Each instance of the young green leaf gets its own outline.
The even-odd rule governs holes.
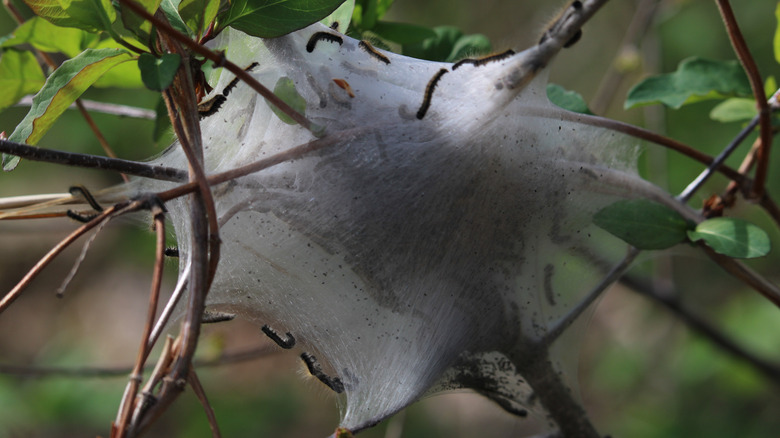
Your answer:
[[[747,97],[752,95],[750,85],[742,67],[737,61],[716,61],[693,57],[682,61],[676,72],[649,77],[633,87],[629,92],[624,108],[632,108],[638,106],[660,103],[676,109],[686,104],[704,100],[735,96]]]
[[[179,6],[179,14],[187,26],[195,32],[197,36],[201,36],[210,24],[216,18],[219,8],[220,0],[182,0]]]
[[[194,35],[193,30],[188,27],[181,17],[178,10],[180,0],[162,0],[159,7],[166,17],[173,28],[183,34],[193,37]]]
[[[292,108],[301,114],[305,115],[306,105],[306,101],[298,92],[292,79],[286,77],[282,77],[277,82],[273,90],[274,94],[287,104]],[[276,115],[285,123],[292,125],[297,123],[290,117],[266,101],[266,102]]]
[[[756,102],[752,99],[746,98],[730,98],[716,105],[710,112],[709,117],[713,120],[724,123],[745,121],[753,119],[757,114]]]
[[[425,31],[429,36],[419,42],[403,44],[403,53],[408,56],[435,61],[452,62],[467,56],[473,56],[489,52],[491,48],[489,40],[481,34],[465,35],[457,28],[450,26],[440,26]]]
[[[81,28],[85,25],[80,20],[74,17],[64,9],[70,4],[57,0],[24,0],[24,3],[38,16],[56,25],[63,27],[74,27]]]
[[[141,17],[134,12],[123,3],[119,3],[122,22],[125,28],[131,32],[143,42],[149,44],[152,25],[149,21]],[[137,4],[141,5],[147,12],[153,15],[160,6],[161,0],[135,0]]]
[[[147,53],[139,55],[138,61],[138,65],[144,85],[151,90],[156,91],[161,91],[167,88],[172,82],[181,62],[181,57],[177,54],[164,54],[159,58]]]
[[[131,54],[122,49],[88,49],[80,55],[64,62],[46,81],[43,87],[34,98],[30,111],[10,136],[9,140],[22,143],[36,144],[68,106],[72,103],[104,73],[114,67],[133,58]]]
[[[549,100],[554,104],[564,109],[578,113],[589,114],[593,114],[589,109],[586,102],[580,94],[574,91],[567,90],[556,84],[548,84],[546,90]]]
[[[18,102],[24,95],[37,92],[42,87],[45,82],[45,76],[35,56],[30,51],[21,51],[10,49],[4,51],[0,57],[0,90],[4,90],[0,95],[0,110],[4,109]]]
[[[775,17],[777,21],[777,26],[775,32],[773,41],[774,53],[775,60],[780,64],[780,3],[778,3],[776,7],[775,13]]]
[[[13,47],[24,44],[29,44],[39,50],[52,53],[60,52],[70,57],[75,57],[85,49],[91,47],[98,42],[99,36],[76,28],[69,28],[57,26],[38,16],[34,16],[19,26],[12,34],[0,39],[0,47]]]
[[[227,25],[253,36],[268,38],[278,37],[307,26],[322,19],[332,13],[345,0],[233,0],[228,9],[218,17],[218,30],[224,29]]]
[[[593,220],[594,224],[639,249],[648,250],[665,249],[685,241],[687,237],[686,232],[692,228],[692,224],[677,212],[663,205],[649,200],[640,199],[634,200],[618,201],[604,208],[595,214]]]
[[[696,226],[695,230],[689,230],[687,234],[691,242],[702,241],[716,252],[734,258],[751,258],[760,257],[768,254],[771,248],[769,237],[762,229],[755,225],[742,219],[721,217],[707,220],[702,222]]]
[[[116,12],[111,4],[111,0],[71,0],[62,2],[67,5],[64,11],[83,24],[80,26],[74,26],[89,31],[102,31],[113,32],[112,28],[112,24],[116,19]]]
[[[339,30],[342,32],[346,32],[350,25],[355,6],[355,0],[346,0],[332,13],[323,19],[321,23],[329,27],[330,27],[335,23],[339,23]]]

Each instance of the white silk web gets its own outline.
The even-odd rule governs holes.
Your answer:
[[[611,202],[626,197],[664,197],[662,193],[640,179],[633,168],[637,142],[610,131],[577,122],[577,117],[553,106],[546,100],[544,71],[528,84],[523,75],[534,49],[480,65],[427,62],[383,52],[384,60],[351,38],[318,24],[281,38],[266,41],[227,31],[218,43],[235,64],[258,64],[251,73],[271,90],[286,77],[306,104],[305,115],[337,140],[334,145],[214,188],[221,227],[222,258],[208,301],[267,327],[280,343],[292,342],[317,377],[336,391],[343,390],[341,426],[357,431],[378,422],[431,391],[465,386],[487,395],[509,411],[522,415],[525,409],[544,411],[522,371],[539,348],[547,349],[547,331],[599,282],[614,260],[606,249],[624,246],[591,224],[592,214]],[[283,122],[262,98],[243,85],[235,87],[220,110],[202,121],[206,168],[212,173],[231,169],[316,139],[306,129]],[[185,200],[168,204],[184,259],[189,237]],[[176,147],[157,161],[186,169],[184,157]],[[551,373],[566,368],[561,354],[553,352]],[[227,71],[220,76],[214,92],[221,92],[233,78]],[[563,339],[562,352],[576,347],[576,343]]]

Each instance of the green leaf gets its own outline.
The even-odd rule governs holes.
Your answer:
[[[683,105],[708,99],[713,99],[736,96],[747,97],[752,95],[750,85],[742,67],[737,61],[715,61],[694,57],[682,61],[674,73],[664,74],[647,78],[635,86],[629,91],[627,99],[624,105],[626,109],[638,106],[660,103],[676,109]]]
[[[99,31],[111,31],[111,25],[116,18],[116,13],[111,4],[111,0],[23,0],[33,11],[37,15],[56,25],[63,27],[73,27],[92,32]]]
[[[634,200],[618,201],[604,208],[595,214],[593,220],[594,224],[639,249],[648,250],[665,249],[685,241],[687,237],[686,232],[692,228],[692,224],[677,212],[663,205],[652,201],[640,199]]]
[[[68,106],[72,103],[104,73],[117,65],[133,59],[133,55],[122,49],[88,49],[80,55],[64,62],[47,80],[43,87],[33,99],[31,109],[8,139],[12,141],[29,144],[36,144]]]
[[[376,23],[372,30],[382,38],[400,44],[411,44],[420,42],[429,38],[435,38],[436,34],[433,30],[427,27],[412,24],[381,21]]]
[[[180,3],[180,0],[162,0],[159,7],[162,10],[172,27],[181,33],[188,36],[193,37],[194,35],[193,31],[186,25],[179,14],[178,7]]]
[[[322,19],[332,13],[345,0],[233,0],[228,10],[218,16],[219,30],[229,26],[244,32],[250,35],[265,38],[272,38],[284,35],[307,26]]]
[[[748,98],[730,98],[720,103],[712,109],[709,115],[712,120],[718,121],[724,123],[751,120],[757,115],[756,101]]]
[[[546,90],[549,100],[554,104],[564,109],[578,113],[589,114],[593,114],[589,109],[586,102],[580,94],[574,91],[567,90],[556,84],[548,84]]]
[[[149,46],[152,26],[151,22],[143,18],[134,12],[123,3],[119,4],[122,22],[125,28],[138,37],[140,41],[144,42]],[[156,12],[159,7],[162,0],[135,0],[137,4],[143,7],[145,11],[152,15]]]
[[[59,27],[40,17],[34,16],[19,26],[12,34],[0,39],[0,47],[11,47],[23,44],[29,44],[39,50],[52,53],[59,52],[71,57],[75,57],[85,49],[94,45],[100,36],[80,29],[73,28]]]
[[[286,77],[282,77],[277,82],[272,92],[292,108],[301,114],[305,116],[306,105],[306,101],[298,92],[292,79]],[[292,125],[297,123],[290,117],[277,108],[266,101],[266,102],[276,115],[285,123]]]
[[[141,73],[137,62],[125,62],[117,65],[103,74],[92,86],[98,88],[114,87],[130,89],[146,89],[141,77]],[[94,49],[113,48],[123,49],[121,45],[112,39],[105,39],[98,44]]]
[[[65,7],[65,12],[83,24],[80,26],[74,26],[89,31],[103,31],[112,32],[112,24],[116,19],[116,12],[111,4],[111,0],[61,0]]]
[[[357,0],[355,6],[352,17],[352,20],[356,28],[360,29],[362,31],[373,30],[377,23],[386,13],[389,8],[392,4],[394,0]]]
[[[447,59],[448,62],[453,62],[464,58],[483,55],[489,53],[492,49],[490,41],[485,35],[479,34],[469,34],[458,38],[453,47],[450,54]]]
[[[335,23],[339,23],[339,27],[340,31],[346,33],[350,25],[355,6],[355,0],[347,0],[339,6],[335,11],[323,19],[321,23],[329,27],[330,27]]]
[[[778,3],[776,7],[775,13],[775,17],[778,23],[775,32],[773,41],[774,53],[775,60],[780,64],[780,3]]]
[[[162,141],[167,140],[171,137],[171,127],[172,127],[165,102],[161,97],[155,107],[155,111],[156,115],[154,124],[153,137],[154,142],[158,144]],[[173,138],[169,139],[173,141]]]
[[[721,217],[707,220],[698,224],[694,230],[688,231],[688,236],[691,241],[702,241],[716,252],[734,258],[751,258],[760,257],[768,254],[771,248],[769,237],[761,228],[745,220],[734,218]]]
[[[423,40],[412,43],[403,43],[403,54],[417,58],[435,61],[452,62],[467,56],[474,56],[489,52],[491,48],[489,40],[481,34],[465,35],[457,28],[450,26],[440,26],[432,29],[420,30],[420,33],[424,32],[430,35]],[[423,36],[417,33],[416,37]]]
[[[167,88],[171,84],[180,65],[181,61],[180,55],[176,54],[164,54],[159,58],[147,53],[139,55],[138,61],[138,65],[144,85],[151,90],[156,91],[161,91]]]
[[[21,51],[10,49],[4,51],[0,57],[0,91],[0,110],[4,109],[18,102],[24,95],[37,92],[42,87],[46,80],[43,72],[35,56],[30,51]]]
[[[220,4],[220,0],[182,0],[179,6],[179,13],[182,19],[189,28],[193,30],[198,37],[202,35],[212,21],[216,18]]]

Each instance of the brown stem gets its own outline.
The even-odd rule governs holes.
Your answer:
[[[224,54],[217,53],[207,48],[174,29],[170,24],[149,14],[145,9],[132,0],[118,0],[144,19],[149,21],[161,32],[198,54],[215,63],[216,67],[225,67],[241,80],[245,82],[270,103],[315,135],[319,137],[322,133],[320,128],[284,102],[242,68],[224,58]]]
[[[203,388],[194,369],[190,368],[188,381],[198,399],[203,407],[209,423],[213,438],[221,438],[221,434],[219,428],[214,411],[210,404]]]
[[[758,162],[752,189],[754,196],[760,197],[764,194],[769,162],[769,153],[772,142],[772,132],[770,108],[767,102],[762,79],[760,73],[742,34],[728,0],[717,0],[717,4],[725,25],[732,45],[748,77],[757,104],[760,120],[760,132],[761,146],[758,153]]]
[[[139,207],[140,202],[137,201],[125,207],[119,204],[108,208],[93,219],[80,227],[74,231],[50,250],[46,255],[39,260],[36,264],[19,282],[19,283],[0,300],[0,313],[2,313],[12,302],[16,300],[38,274],[58,255],[73,242],[84,234],[110,217],[121,208],[123,211]]]
[[[149,353],[147,341],[153,325],[157,309],[162,279],[165,255],[165,218],[162,206],[158,204],[151,207],[157,239],[156,244],[156,256],[146,322],[140,344],[135,364],[128,383],[117,419],[115,423],[118,437],[123,437],[129,422],[133,407],[132,401],[136,398],[142,378],[142,371]]]

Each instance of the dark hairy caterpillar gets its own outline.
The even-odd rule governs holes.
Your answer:
[[[375,49],[371,43],[366,40],[361,40],[358,45],[361,48],[374,58],[381,62],[390,65],[390,59],[386,56]]]
[[[239,83],[239,78],[236,77],[225,87],[221,93],[216,95],[207,101],[198,104],[198,112],[201,120],[218,112],[221,107],[226,101],[229,94]],[[248,72],[252,70],[260,64],[256,62],[252,62],[247,68],[243,69]]]
[[[452,66],[453,71],[465,64],[471,64],[475,66],[481,66],[491,62],[499,61],[509,57],[515,54],[514,50],[509,49],[505,51],[497,54],[496,54],[474,59],[470,58],[463,59],[459,61]]]
[[[344,386],[342,382],[338,377],[332,378],[324,373],[321,366],[314,356],[309,353],[305,352],[300,355],[311,375],[315,377],[335,392],[341,394],[344,390]]]
[[[316,45],[320,40],[324,40],[342,45],[343,44],[343,40],[340,36],[326,32],[315,32],[311,37],[306,45],[307,52],[311,53],[315,50]]]
[[[281,336],[272,329],[267,325],[264,325],[260,328],[266,336],[267,336],[283,349],[290,349],[294,347],[296,343],[295,339],[290,332],[285,333],[285,339],[282,339]]]
[[[422,120],[430,106],[432,96],[436,86],[441,77],[449,71],[443,68],[436,73],[428,83],[425,90],[424,99],[421,105],[416,114],[417,119]]]
[[[69,188],[69,192],[73,197],[81,195],[93,210],[99,213],[104,211],[103,207],[99,204],[89,190],[83,186],[77,185]],[[90,215],[83,215],[71,210],[66,210],[66,216],[79,222],[86,223],[90,221],[96,217],[96,214]]]
[[[237,316],[235,314],[205,310],[201,318],[201,324],[208,324],[228,321],[232,320]]]

